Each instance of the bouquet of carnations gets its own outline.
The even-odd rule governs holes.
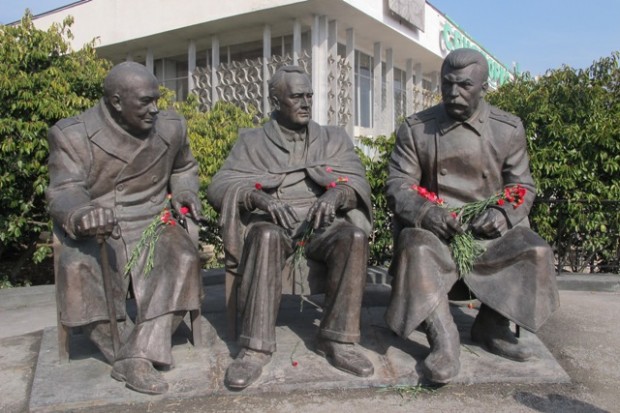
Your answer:
[[[520,185],[511,186],[485,200],[468,203],[460,207],[450,207],[445,204],[444,200],[425,188],[414,184],[410,188],[424,198],[438,206],[448,208],[453,216],[465,230],[463,233],[455,235],[450,241],[449,246],[458,271],[461,277],[471,272],[475,261],[486,250],[476,241],[472,232],[468,227],[472,220],[482,213],[486,209],[492,205],[504,206],[507,203],[512,204],[513,208],[517,208],[523,204],[527,189]]]

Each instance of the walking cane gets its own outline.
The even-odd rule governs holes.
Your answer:
[[[117,356],[120,348],[120,341],[115,309],[114,294],[112,286],[112,282],[110,272],[107,245],[104,236],[98,234],[97,239],[100,249],[101,264],[103,283],[109,319],[110,319],[110,326],[113,348],[114,360]]]

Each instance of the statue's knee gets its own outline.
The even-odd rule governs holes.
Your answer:
[[[366,245],[368,242],[368,238],[366,234],[360,229],[356,227],[349,227],[347,231],[347,235],[348,242],[349,242],[353,245]]]
[[[279,240],[281,235],[279,229],[273,225],[265,224],[258,224],[254,225],[250,231],[248,238],[265,245],[272,243]]]

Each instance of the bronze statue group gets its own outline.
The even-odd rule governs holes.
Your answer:
[[[422,365],[425,378],[436,383],[448,383],[459,374],[460,337],[449,308],[449,299],[462,290],[482,303],[471,330],[472,339],[494,354],[524,363],[536,354],[509,329],[509,321],[535,333],[559,305],[552,250],[529,226],[528,214],[535,197],[523,126],[518,118],[486,103],[488,68],[484,55],[471,49],[457,49],[446,56],[441,69],[442,103],[408,117],[398,130],[385,191],[394,217],[394,256],[389,271],[393,278],[391,297],[384,320],[405,341],[419,326],[425,330],[431,350]],[[196,238],[175,222],[201,220],[197,162],[191,154],[184,118],[171,111],[158,111],[158,80],[142,65],[128,61],[113,67],[104,82],[104,96],[96,106],[75,117],[60,121],[48,131],[50,183],[46,193],[55,231],[63,245],[56,276],[61,324],[82,329],[112,366],[111,376],[136,392],[162,394],[169,388],[160,370],[172,366],[171,337],[187,311],[199,309],[203,297]],[[207,189],[206,198],[220,215],[227,271],[239,279],[240,350],[228,367],[223,381],[229,389],[242,390],[256,381],[276,350],[275,328],[282,290],[284,268],[301,245],[305,257],[324,266],[325,303],[314,349],[336,368],[362,378],[374,375],[374,366],[360,346],[360,314],[367,273],[368,241],[373,219],[370,191],[363,166],[344,128],[320,125],[311,120],[313,92],[309,77],[297,66],[280,67],[268,83],[273,112],[270,120],[260,128],[241,130],[231,153]],[[484,249],[467,274],[460,274],[448,244],[467,231]],[[509,199],[511,188],[519,188],[518,201],[490,203],[465,226],[453,209],[505,193]],[[133,319],[127,316],[125,301],[129,288],[136,301],[137,314]],[[110,277],[109,290],[104,289],[104,277]]]

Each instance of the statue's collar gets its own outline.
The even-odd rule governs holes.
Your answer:
[[[489,106],[486,101],[482,100],[476,112],[468,119],[464,121],[460,121],[450,117],[446,112],[442,103],[442,108],[441,115],[439,119],[439,132],[443,135],[461,125],[466,125],[480,136],[488,121],[490,110]]]

